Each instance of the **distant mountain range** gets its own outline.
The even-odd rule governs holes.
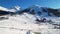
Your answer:
[[[0,15],[2,15],[2,14],[4,15],[7,12],[8,14],[23,14],[24,13],[32,14],[32,15],[38,15],[43,17],[53,16],[53,17],[56,16],[56,17],[60,17],[60,9],[53,9],[54,8],[40,7],[41,6],[34,5],[27,8],[19,11],[15,10],[15,13],[14,10],[11,11],[9,10],[9,11],[3,11],[3,10],[0,10]],[[3,14],[4,13],[4,14]]]
[[[58,9],[48,8],[46,7],[42,7],[34,5],[30,7],[20,11],[17,13],[21,14],[25,12],[33,15],[38,15],[46,17],[49,16],[55,16],[60,17],[60,10]]]

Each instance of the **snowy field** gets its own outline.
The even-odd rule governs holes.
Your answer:
[[[36,23],[35,19],[36,19],[33,15],[23,14],[25,15],[21,15],[9,16],[3,16],[9,18],[7,19],[3,19],[1,20],[0,18],[0,34],[36,34],[34,33],[37,32],[43,34],[60,34],[60,29],[54,29],[54,25],[48,23],[44,23],[36,24],[35,21]],[[60,23],[60,17],[53,17],[55,18],[51,17],[47,18],[49,17],[46,18],[53,20],[57,25],[57,23],[60,24],[59,21]],[[1,17],[2,17],[2,16],[1,15]],[[30,16],[30,17],[29,18],[29,16]],[[30,32],[31,33],[29,33],[29,32]]]

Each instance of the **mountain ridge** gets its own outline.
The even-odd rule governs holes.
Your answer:
[[[33,7],[29,7],[25,9],[18,12],[20,14],[24,13],[25,12],[31,14],[36,14],[40,15],[41,14],[44,16],[46,16],[44,15],[43,14],[47,14],[45,15],[48,16],[55,16],[60,17],[60,13],[58,9],[49,8],[37,6],[31,6]]]
[[[42,17],[48,17],[49,15],[50,17],[52,16],[53,17],[55,16],[55,17],[60,17],[60,10],[59,9],[53,9],[53,8],[42,7],[38,5],[33,5],[25,9],[22,10],[19,10],[19,11],[15,10],[15,8],[14,9],[10,9],[9,11],[7,8],[6,10],[8,10],[8,11],[5,12],[11,12],[11,13],[13,12],[14,13],[16,14],[28,13],[28,14],[32,14],[32,15],[38,15],[38,16],[42,16]],[[2,9],[1,11],[3,11]],[[17,7],[16,7],[17,8]],[[5,9],[5,8],[4,9]],[[19,8],[18,8],[19,9]]]

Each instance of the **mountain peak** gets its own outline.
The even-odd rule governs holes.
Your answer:
[[[37,5],[34,5],[30,6],[30,8],[40,8],[42,6]]]
[[[52,9],[48,7],[49,8],[38,6],[40,5],[34,5],[30,6],[30,7],[25,9],[25,10],[20,11],[20,14],[25,12],[31,14],[40,16],[45,17],[54,16],[52,17],[56,16],[60,16],[60,11],[59,13],[58,9],[53,9],[52,7]]]
[[[15,6],[16,11],[17,10],[20,10],[21,7],[19,6]]]
[[[34,5],[32,6],[39,7],[40,7],[40,5]]]

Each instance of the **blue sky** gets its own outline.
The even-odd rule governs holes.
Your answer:
[[[23,8],[26,8],[33,5],[39,5],[45,7],[56,8],[60,8],[60,0],[0,0],[0,6],[2,6],[8,8],[15,6],[19,6]]]

